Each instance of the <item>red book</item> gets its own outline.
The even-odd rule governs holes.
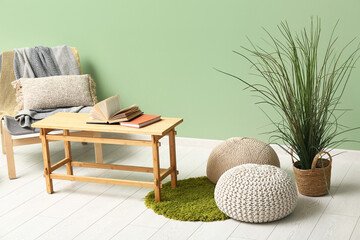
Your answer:
[[[161,116],[159,115],[154,115],[144,114],[130,121],[124,122],[120,122],[120,125],[125,126],[139,128],[149,125],[153,123],[161,120]]]

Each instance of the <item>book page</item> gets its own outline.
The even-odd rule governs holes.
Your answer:
[[[106,120],[106,119],[102,112],[102,111],[98,105],[93,105],[95,106],[91,109],[90,114],[90,119],[95,120],[107,121]]]
[[[137,110],[139,111],[136,111],[132,113],[128,116],[123,118],[113,119],[111,119],[108,121],[111,125],[111,123],[115,123],[124,121],[128,121],[131,120],[140,115],[143,113],[141,110]]]
[[[138,111],[139,110],[138,106],[134,105],[131,106],[127,108],[122,109],[119,111],[113,114],[113,117],[112,115],[111,119],[115,119],[118,118],[118,115],[122,115],[131,113],[132,112]]]
[[[114,96],[104,100],[105,104],[105,105],[104,109],[102,109],[107,120],[108,120],[117,112],[121,109],[120,99],[119,95],[116,95]],[[101,106],[100,106],[101,108],[103,107]]]

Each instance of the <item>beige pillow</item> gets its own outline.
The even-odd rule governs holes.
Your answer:
[[[90,75],[87,74],[83,75],[66,75],[37,78],[23,78],[13,81],[12,84],[16,90],[16,95],[17,105],[16,110],[19,111],[25,109],[40,109],[79,106],[91,106],[96,103],[95,84]]]

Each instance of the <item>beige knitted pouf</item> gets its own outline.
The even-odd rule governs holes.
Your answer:
[[[237,137],[231,138],[220,144],[213,149],[208,159],[207,168],[207,176],[212,183],[216,183],[222,174],[226,171],[234,167],[239,165],[248,163],[261,164],[267,164],[276,166],[280,168],[280,163],[277,155],[273,149],[267,144],[261,141],[256,139],[243,137],[244,138]]]
[[[243,164],[226,171],[220,178],[216,185],[214,195],[215,201],[219,209],[231,218],[242,221],[254,223],[271,222],[283,218],[293,212],[296,205],[298,196],[295,181],[284,171],[277,167],[269,165],[247,164]]]

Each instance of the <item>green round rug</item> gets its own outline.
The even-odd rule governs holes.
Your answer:
[[[171,187],[171,182],[164,183],[161,192],[161,202],[155,202],[155,198],[154,191],[150,192],[145,198],[145,205],[149,208],[153,209],[155,213],[163,215],[168,218],[185,221],[208,221],[206,222],[229,219],[230,218],[220,211],[216,205],[214,198],[214,194],[215,184],[209,181],[207,177],[200,177],[196,178],[191,178],[182,180],[178,180],[177,188],[173,189]]]

